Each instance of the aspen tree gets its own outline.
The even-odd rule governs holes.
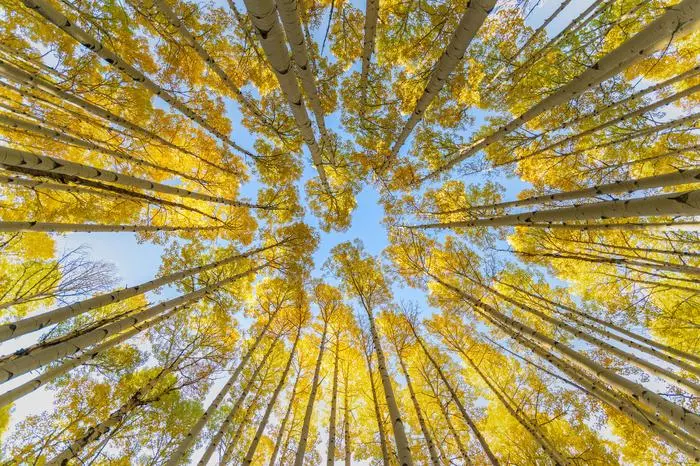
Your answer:
[[[371,60],[375,47],[377,22],[380,4],[380,0],[366,0],[364,28],[363,41],[361,57],[361,69],[360,78],[358,84],[361,94],[361,108],[363,108],[366,100],[366,90]]]

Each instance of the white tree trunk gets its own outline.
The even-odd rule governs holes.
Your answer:
[[[300,329],[297,333],[291,349],[290,354],[277,386],[276,387],[271,398],[267,403],[267,406],[254,437],[243,461],[244,466],[252,464],[253,458],[257,449],[259,442],[262,437],[273,408],[280,393],[286,384],[287,376],[294,358],[301,331],[300,333]]]
[[[277,466],[277,459],[288,420],[296,398],[298,384],[301,377],[301,371],[298,371],[288,402],[287,400],[287,408],[281,422],[277,436],[274,444],[274,448],[269,461],[269,466]]]
[[[95,329],[77,337],[52,345],[50,341],[31,351],[24,352],[18,351],[15,357],[0,362],[0,383],[5,382],[17,376],[57,360],[62,357],[82,351],[89,346],[100,342],[111,335],[119,333],[178,306],[185,304],[190,304],[222,286],[234,282],[242,277],[261,270],[265,266],[257,266],[242,273],[231,276],[214,284],[163,302],[107,325]]]
[[[304,419],[295,457],[295,466],[303,466],[312,414],[316,395],[319,384],[320,372],[323,356],[325,349],[328,324],[327,320],[324,321],[319,350],[317,358],[311,385],[310,395],[306,407]]]
[[[453,210],[448,213],[469,212],[479,210],[514,207],[519,207],[539,204],[552,201],[564,201],[607,194],[628,193],[641,190],[695,183],[700,182],[700,168],[691,168],[687,169],[681,169],[668,173],[636,179],[626,180],[620,180],[613,182],[576,190],[529,197],[524,199],[504,202],[488,205],[483,205]]]
[[[223,204],[238,207],[259,208],[253,204],[191,191],[128,175],[52,157],[36,154],[3,146],[0,146],[0,165],[32,169],[53,174],[61,174],[108,182],[139,189],[147,190],[177,196],[183,198]]]
[[[361,61],[361,72],[358,86],[361,93],[361,108],[364,108],[367,92],[367,84],[372,54],[374,53],[379,6],[380,0],[366,0],[365,16],[363,42]]]
[[[292,65],[284,39],[283,31],[277,16],[277,8],[272,0],[244,0],[250,18],[256,30],[266,57],[277,78],[278,82],[283,93],[286,97],[297,126],[311,154],[313,162],[318,172],[321,183],[331,193],[328,182],[320,149],[315,138],[310,120],[308,116],[302,95],[295,77],[292,72]]]
[[[575,78],[513,120],[501,127],[491,134],[472,144],[461,149],[457,155],[419,181],[421,182],[440,175],[475,153],[500,140],[506,135],[543,113],[569,101],[601,82],[609,78],[653,53],[666,47],[671,39],[678,40],[695,31],[700,25],[700,0],[683,0],[678,4],[668,8],[663,15],[656,19],[635,35],[606,55]]]
[[[69,20],[46,0],[23,0],[25,6],[37,12],[48,21],[61,29],[87,49],[95,53],[119,71],[127,75],[134,81],[140,84],[154,95],[159,97],[171,106],[199,125],[213,135],[236,150],[249,157],[254,158],[254,154],[241,147],[220,131],[212,126],[183,102],[157,84],[144,74],[128,63],[124,59],[108,48],[96,38]]]
[[[299,73],[299,77],[306,95],[309,100],[311,109],[322,137],[326,135],[325,117],[317,89],[315,79],[312,72],[298,10],[299,6],[297,0],[276,0],[277,6],[288,43],[290,44],[294,61]]]
[[[503,226],[526,226],[539,223],[592,220],[603,220],[613,218],[627,218],[657,216],[693,216],[700,215],[700,190],[694,190],[625,200],[616,200],[576,205],[565,207],[471,220],[417,225],[407,227],[418,229],[435,229],[462,228],[482,226],[490,227]]]
[[[532,223],[527,225],[528,228],[563,229],[573,229],[583,231],[635,231],[639,230],[648,231],[686,231],[695,232],[700,231],[700,222],[688,221],[690,222],[650,222],[644,223],[632,222],[628,223],[588,224],[580,224],[563,222],[558,224],[550,223]]]
[[[214,226],[188,227],[183,226],[133,225],[113,225],[91,224],[44,222],[28,221],[30,222],[10,222],[0,221],[0,232],[16,232],[25,231],[61,233],[72,232],[159,232],[182,231],[201,231],[222,229],[222,227]]]
[[[372,354],[366,354],[366,362],[369,376],[374,410],[377,423],[377,428],[380,440],[380,447],[382,455],[383,465],[386,466],[390,466],[387,440],[383,424],[382,416],[378,400],[377,388],[375,383],[374,374],[372,367]]]
[[[327,466],[333,466],[335,463],[336,439],[336,423],[338,387],[338,375],[340,339],[338,334],[336,334],[336,343],[335,347],[332,389],[328,436],[327,456],[326,461]]]
[[[243,259],[290,241],[287,239],[266,247],[249,250],[208,264],[187,269],[127,288],[96,296],[40,314],[0,326],[0,342],[26,334],[43,328],[49,325],[61,322],[69,318],[78,316],[88,311],[133,297],[197,274]]]
[[[394,159],[414,128],[422,119],[431,102],[437,96],[464,55],[466,50],[495,4],[496,0],[472,0],[469,1],[457,27],[452,36],[450,42],[436,64],[424,91],[418,100],[411,115],[406,122],[396,140],[391,148],[388,162]]]

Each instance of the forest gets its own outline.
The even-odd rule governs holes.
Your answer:
[[[0,465],[267,465],[498,466],[676,465],[700,463],[700,0],[0,0]]]

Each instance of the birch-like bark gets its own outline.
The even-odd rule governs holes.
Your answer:
[[[566,316],[573,319],[582,318],[587,319],[611,330],[626,336],[642,344],[634,348],[643,351],[648,352],[642,349],[643,345],[653,348],[649,354],[677,365],[680,361],[675,358],[668,359],[663,353],[667,353],[688,361],[700,364],[700,356],[680,350],[635,333],[606,320],[598,318],[592,315],[569,306],[553,301],[541,296],[536,295],[524,289],[500,280],[495,280],[500,284],[507,286],[517,291],[524,293],[534,299],[543,301],[564,311]],[[696,373],[697,367],[690,371]],[[632,342],[624,344],[632,346]],[[689,370],[685,366],[683,366],[684,369]],[[614,336],[611,338],[618,338]]]
[[[237,207],[271,209],[271,208],[192,191],[104,169],[52,157],[32,153],[0,145],[0,165],[32,169],[53,174],[61,174],[108,182],[129,187],[173,195],[178,197],[228,205]]]
[[[440,466],[439,456],[438,456],[433,439],[428,428],[419,403],[416,397],[411,378],[402,355],[402,353],[397,347],[396,351],[400,366],[407,383],[411,400],[419,423],[420,428],[427,446],[431,462],[435,466]]]
[[[30,88],[40,90],[58,99],[69,103],[91,114],[109,122],[130,130],[173,149],[178,150],[206,162],[205,158],[201,157],[186,149],[176,145],[160,136],[117,115],[99,106],[66,91],[38,75],[30,73],[0,58],[0,73],[18,83]],[[21,87],[18,91],[22,91]]]
[[[161,87],[143,73],[135,68],[89,33],[78,26],[55,8],[46,0],[22,0],[25,6],[37,12],[48,21],[65,32],[88,50],[95,53],[119,71],[125,74],[138,83],[154,95],[159,97],[172,107],[176,109],[191,120],[197,123],[204,129],[229,146],[247,156],[255,159],[255,155],[238,145],[222,132],[212,126],[183,102],[166,90]]]
[[[397,404],[387,367],[386,360],[377,331],[374,319],[373,311],[369,308],[365,308],[367,314],[375,352],[377,357],[379,372],[389,413],[391,418],[399,463],[403,466],[413,466],[413,461],[408,440],[405,431],[400,411]]]
[[[232,408],[209,443],[208,446],[199,462],[196,464],[199,466],[206,466],[210,460],[224,435],[228,430],[234,418],[241,406],[264,365],[276,346],[280,336],[278,334],[271,343],[268,349],[260,361],[242,389]]]
[[[205,425],[219,407],[228,393],[236,382],[240,374],[245,367],[267,332],[271,324],[279,311],[279,307],[268,319],[266,323],[260,331],[250,347],[241,358],[226,382],[219,391],[206,410],[197,420],[179,444],[177,448],[170,456],[165,466],[175,466],[181,463],[187,452],[195,443]]]
[[[64,466],[68,464],[70,460],[79,457],[83,449],[88,445],[119,426],[128,415],[140,406],[146,403],[143,399],[155,386],[162,376],[170,372],[169,370],[162,370],[156,376],[151,378],[148,382],[133,394],[120,408],[115,411],[105,420],[89,428],[83,436],[75,440],[61,453],[46,462],[46,466]]]
[[[527,49],[534,40],[534,39],[538,37],[555,18],[567,7],[571,0],[564,0],[554,12],[548,16],[544,22],[540,25],[526,41],[515,53],[511,58],[510,56],[510,61],[514,61],[523,51]]]
[[[700,91],[700,83],[675,93],[669,96],[628,113],[621,115],[562,139],[551,143],[518,159],[519,160],[526,158],[534,157],[545,152],[570,143],[585,136],[601,131],[606,128],[624,122],[653,111],[661,107],[663,107]]]
[[[252,249],[208,264],[187,269],[127,288],[96,296],[40,314],[0,326],[0,342],[26,334],[80,315],[91,310],[122,301],[127,299],[176,282],[183,279],[257,254],[281,245],[291,240],[286,239],[272,245],[260,248]]]
[[[436,388],[426,375],[424,378],[431,390],[440,408],[442,414],[446,422],[451,435],[456,443],[464,465],[470,466],[473,464],[468,454],[467,449],[462,441],[460,436],[456,430],[450,418],[450,414],[447,410],[446,406]]]
[[[92,141],[81,138],[71,134],[63,127],[49,124],[42,118],[37,118],[41,124],[31,122],[16,118],[6,114],[0,114],[0,124],[25,133],[34,133],[46,139],[60,141],[66,144],[92,151],[98,152],[118,159],[127,161],[139,166],[157,170],[198,183],[202,183],[201,179],[178,170],[159,165],[140,158],[135,157],[119,150],[115,150]],[[29,135],[33,137],[38,137],[33,134]],[[4,107],[1,103],[0,106]]]
[[[248,426],[255,411],[257,410],[262,391],[264,387],[264,382],[268,375],[268,370],[266,373],[261,376],[261,380],[245,410],[243,416],[239,422],[234,434],[228,442],[224,451],[220,458],[219,464],[224,465],[232,464],[232,460],[236,447],[239,447],[239,441],[244,432],[245,428]]]
[[[455,209],[445,213],[467,212],[490,209],[520,207],[555,201],[564,201],[601,195],[623,193],[630,193],[635,191],[649,189],[695,183],[700,182],[700,168],[688,168],[686,169],[678,169],[673,172],[630,180],[622,180],[581,189],[529,197],[524,199],[504,202],[488,205],[473,206],[461,209]]]
[[[311,109],[314,115],[320,134],[325,137],[327,130],[325,124],[325,118],[309,58],[298,10],[299,6],[297,0],[276,0],[277,7],[288,43],[291,47],[292,54],[304,92],[309,100]]]
[[[566,375],[587,393],[629,417],[633,421],[649,430],[671,445],[688,455],[695,461],[700,460],[700,444],[697,439],[671,425],[662,418],[648,413],[622,395],[611,390],[606,386],[585,373],[573,367],[565,361],[518,333],[511,333],[507,327],[500,326],[518,342],[546,360]],[[493,324],[500,325],[494,319]]]
[[[344,372],[344,391],[343,398],[344,408],[343,420],[344,424],[343,428],[344,436],[344,460],[345,466],[352,466],[352,448],[350,432],[350,416],[348,396],[349,392],[349,367],[346,365]]]
[[[276,76],[281,89],[286,98],[298,128],[311,154],[313,162],[318,172],[321,183],[327,191],[331,192],[328,182],[320,149],[315,138],[310,120],[307,113],[303,98],[294,74],[290,72],[292,65],[284,39],[284,35],[277,14],[277,8],[272,0],[244,0],[250,18],[256,30],[266,57]]]
[[[316,395],[319,384],[320,372],[323,356],[325,349],[328,326],[328,322],[326,318],[324,321],[320,345],[313,376],[311,384],[311,388],[309,398],[306,407],[304,419],[295,457],[295,466],[303,466],[312,414]]]
[[[535,421],[530,421],[524,413],[521,413],[512,406],[510,402],[501,391],[499,387],[487,377],[479,367],[466,353],[466,351],[460,351],[461,354],[487,385],[507,410],[534,438],[549,457],[559,466],[570,464],[568,460],[563,457],[540,430]]]
[[[372,367],[372,356],[370,352],[365,355],[370,382],[374,410],[377,423],[377,429],[379,433],[380,443],[380,447],[382,455],[383,465],[386,466],[390,466],[387,440],[382,419],[382,416],[378,400],[377,389],[374,378],[374,373]]]
[[[336,437],[336,422],[338,387],[339,352],[340,340],[339,334],[336,332],[336,343],[335,347],[332,389],[328,436],[327,457],[326,462],[327,466],[333,466],[335,463]]]
[[[461,149],[457,155],[423,178],[419,182],[439,176],[470,156],[501,139],[506,135],[543,113],[580,95],[587,90],[643,59],[653,53],[666,47],[671,39],[678,40],[695,31],[700,25],[700,0],[684,0],[679,3],[666,9],[665,13],[618,47],[606,55],[575,78],[513,120],[501,127],[491,134],[472,144]]]
[[[273,451],[270,458],[269,466],[277,466],[277,457],[280,451],[282,441],[283,437],[296,397],[298,384],[301,377],[301,370],[298,370],[291,393],[287,402],[287,408],[281,422],[276,438]]]
[[[38,376],[0,395],[0,409],[34,391],[59,377],[68,373],[74,368],[86,363],[98,357],[101,353],[122,343],[141,332],[156,325],[161,322],[165,321],[179,311],[189,306],[185,305],[174,308],[155,318],[133,326],[133,328],[117,335],[113,338],[94,347],[89,350],[81,352],[73,358],[64,360],[60,364],[48,369]]]
[[[536,330],[509,317],[487,304],[462,291],[458,288],[447,283],[435,276],[430,276],[443,286],[452,291],[469,303],[479,314],[487,316],[509,328],[511,334],[519,333],[533,339],[546,348],[559,352],[565,360],[581,370],[591,372],[602,381],[638,400],[641,404],[654,412],[659,417],[664,416],[677,427],[684,430],[693,435],[700,435],[700,416],[678,405],[647,389],[643,386],[615,373],[615,372],[567,346],[542,334]]]
[[[254,437],[243,461],[244,465],[252,464],[253,458],[257,449],[257,447],[266,427],[273,408],[280,393],[286,384],[287,376],[294,358],[301,331],[301,329],[299,329],[294,340],[289,357],[279,381],[271,398],[267,403],[266,409],[257,429]]]
[[[457,27],[451,38],[450,42],[435,65],[434,70],[423,93],[418,100],[411,115],[404,125],[390,151],[389,158],[385,164],[393,160],[415,127],[422,119],[425,112],[433,100],[437,96],[464,55],[466,50],[495,4],[496,0],[472,0],[469,1]]]
[[[591,220],[604,220],[612,218],[620,218],[662,216],[693,216],[700,215],[700,190],[694,190],[623,200],[605,201],[522,213],[476,219],[472,220],[413,225],[406,228],[421,229],[437,229],[460,228],[483,226],[487,227],[506,226],[526,226],[534,224],[547,224],[557,222]]]
[[[455,390],[445,375],[441,367],[435,360],[428,350],[423,340],[418,334],[416,329],[411,321],[407,321],[412,332],[424,353],[436,370],[440,378],[447,388],[450,393],[452,399],[457,406],[464,420],[473,432],[484,452],[493,466],[498,466],[500,463],[491,450],[482,434],[466,410]]]
[[[89,346],[99,343],[111,335],[119,333],[178,306],[187,303],[193,303],[220,287],[234,282],[241,278],[264,268],[266,266],[257,266],[246,271],[229,277],[214,284],[160,303],[107,325],[95,329],[77,337],[53,345],[48,342],[30,351],[18,350],[13,358],[4,360],[0,364],[0,384],[27,372],[58,360],[62,357],[80,352]]]
[[[358,86],[361,93],[361,109],[366,101],[367,91],[367,84],[371,59],[374,52],[379,6],[380,0],[366,0],[365,16],[363,42],[361,58],[361,71]]]
[[[0,232],[16,232],[27,231],[56,233],[77,232],[86,232],[90,233],[101,232],[141,232],[200,231],[217,230],[223,228],[219,226],[200,226],[196,227],[157,225],[113,225],[91,224],[67,223],[28,221],[30,222],[10,222],[0,221]]]
[[[585,224],[568,223],[564,222],[560,223],[531,223],[525,226],[529,228],[560,229],[569,230],[573,229],[583,231],[685,231],[695,232],[700,231],[700,222],[691,221],[687,222],[647,222],[641,223],[637,222],[619,223],[595,224]]]

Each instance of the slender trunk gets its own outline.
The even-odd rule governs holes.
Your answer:
[[[331,402],[329,423],[327,455],[326,466],[333,466],[335,462],[336,440],[336,419],[337,405],[338,383],[339,350],[340,342],[340,338],[338,333],[336,333],[336,343],[335,348],[334,363]]]
[[[361,109],[364,109],[367,93],[367,83],[372,55],[374,51],[375,45],[376,30],[380,0],[366,0],[365,16],[363,42],[361,57],[361,72],[358,85],[361,95]]]
[[[303,466],[312,414],[319,382],[322,360],[325,349],[328,326],[327,320],[324,321],[319,350],[313,376],[309,398],[306,407],[303,424],[295,458],[295,466]]]
[[[294,404],[296,397],[298,384],[301,377],[301,370],[298,371],[289,399],[287,402],[287,408],[281,422],[277,436],[274,444],[274,448],[269,461],[269,466],[277,466],[277,460],[286,426]]]
[[[397,354],[400,366],[407,383],[411,400],[425,441],[427,445],[430,458],[433,466],[440,466],[439,457],[432,437],[427,427],[423,414],[416,396],[408,370],[403,359],[402,353],[397,347]]]
[[[252,345],[246,352],[238,363],[227,381],[214,398],[209,406],[190,429],[177,448],[170,456],[165,466],[175,466],[181,462],[185,456],[187,451],[193,446],[202,430],[208,421],[220,406],[223,400],[236,382],[240,374],[245,367],[267,332],[271,324],[279,311],[279,308],[269,317],[266,323],[257,336]]]
[[[455,209],[445,213],[468,212],[491,209],[528,206],[553,201],[563,201],[597,196],[606,194],[629,193],[633,191],[695,183],[700,181],[700,168],[692,168],[688,169],[678,169],[669,173],[636,179],[618,181],[577,190],[530,197],[520,200],[504,202],[488,205],[474,206],[461,209]]]
[[[450,414],[447,410],[446,406],[436,388],[426,375],[424,378],[428,384],[440,408],[442,414],[446,422],[451,435],[456,443],[464,464],[471,466],[472,462],[467,453],[467,449],[462,441],[460,436],[457,432],[450,418]]]
[[[651,222],[639,223],[635,222],[625,223],[590,224],[562,223],[557,224],[549,223],[530,223],[526,225],[519,225],[520,227],[550,229],[557,229],[587,231],[688,231],[693,232],[700,231],[700,222],[691,221],[687,222],[672,222]]]
[[[437,96],[464,55],[467,48],[479,30],[496,3],[496,0],[471,0],[467,5],[458,25],[451,38],[449,43],[434,67],[429,81],[417,102],[411,115],[404,125],[392,147],[385,165],[394,159],[414,128],[422,119],[425,112],[433,100]]]
[[[134,124],[123,118],[97,105],[83,99],[64,90],[36,74],[32,74],[4,60],[0,59],[0,73],[16,82],[21,84],[26,87],[40,90],[58,99],[71,104],[97,117],[120,126],[124,128],[140,134],[171,148],[195,157],[201,161],[207,162],[205,158],[199,156],[188,150],[178,146],[163,138],[157,134],[142,127]]]
[[[284,244],[291,240],[286,239],[269,246],[249,250],[239,254],[233,255],[218,261],[177,272],[131,287],[86,299],[69,305],[60,307],[44,313],[7,324],[0,325],[0,342],[26,334],[80,315],[91,310],[122,301],[183,279],[254,255]]]
[[[455,390],[443,372],[442,369],[430,353],[412,323],[408,322],[411,330],[422,349],[424,353],[438,373],[438,374],[450,393],[452,399],[457,406],[463,418],[474,434],[479,442],[484,452],[492,465],[499,466],[499,461],[492,452],[483,436],[476,425],[467,412]]]
[[[607,201],[543,210],[471,220],[417,225],[406,227],[417,229],[437,229],[460,228],[483,226],[493,227],[498,226],[527,226],[537,222],[558,222],[574,220],[600,220],[615,218],[680,215],[685,216],[700,215],[700,190],[689,191],[622,200]]]
[[[230,426],[258,376],[276,346],[279,339],[279,334],[270,344],[268,349],[261,360],[258,364],[242,389],[241,392],[235,401],[232,408],[209,443],[201,459],[197,464],[199,466],[206,466],[210,460],[224,435],[228,430]]]
[[[103,181],[119,185],[176,196],[185,199],[191,199],[239,207],[270,210],[270,206],[263,206],[192,191],[128,175],[52,157],[40,155],[0,145],[0,164],[24,169],[28,168],[51,174],[59,174]]]
[[[107,325],[93,330],[77,337],[54,345],[49,342],[28,352],[17,351],[16,357],[0,362],[0,383],[11,379],[32,370],[58,360],[62,357],[79,352],[91,345],[99,343],[112,334],[119,333],[178,306],[194,302],[222,286],[232,283],[243,277],[261,270],[265,266],[257,266],[242,273],[231,276],[214,284],[163,302]]]
[[[378,368],[384,391],[384,393],[392,423],[399,462],[403,466],[413,466],[413,461],[407,437],[405,431],[401,415],[395,397],[384,354],[376,327],[372,310],[365,307],[368,316],[373,343],[378,362]]]
[[[350,415],[348,398],[349,400],[349,385],[348,376],[349,367],[346,365],[344,372],[344,394],[343,398],[344,408],[343,406],[344,412],[343,418],[344,422],[344,460],[345,466],[351,466],[352,462],[352,450],[350,430]]]
[[[695,435],[700,435],[700,416],[687,410],[655,393],[648,390],[643,386],[615,373],[615,372],[580,353],[507,316],[491,306],[462,291],[458,288],[444,282],[437,277],[433,276],[436,281],[462,298],[467,302],[481,315],[503,324],[510,334],[521,334],[532,338],[546,348],[557,351],[570,363],[581,370],[591,372],[604,382],[636,399],[644,406],[661,416],[665,416],[677,427]]]
[[[238,425],[234,434],[229,441],[219,462],[220,465],[227,465],[232,464],[232,460],[235,449],[240,446],[239,440],[243,434],[244,428],[247,427],[251,420],[251,418],[258,406],[258,402],[263,389],[264,383],[263,383],[267,376],[265,373],[261,379],[260,383],[247,407],[243,416]]]
[[[32,231],[61,233],[66,232],[153,232],[186,231],[196,231],[217,230],[223,228],[212,226],[190,227],[183,226],[133,225],[112,225],[90,224],[68,223],[42,222],[31,221],[27,222],[10,222],[0,221],[0,232]]]
[[[69,20],[46,0],[23,0],[25,6],[37,12],[48,21],[65,32],[88,50],[95,53],[119,71],[127,75],[134,81],[140,84],[152,94],[159,97],[168,104],[199,125],[207,131],[242,154],[255,158],[253,154],[238,145],[219,130],[213,127],[184,103],[172,94],[158,85],[144,74],[128,63],[124,59],[108,48],[96,38]]]
[[[454,157],[419,181],[420,183],[429,178],[433,178],[445,172],[475,153],[499,141],[509,133],[518,128],[545,112],[578,96],[592,87],[638,62],[653,53],[667,46],[670,39],[678,40],[696,30],[700,21],[700,2],[696,0],[683,0],[678,4],[666,10],[664,14],[649,24],[645,28],[603,57],[595,64],[586,68],[581,74],[567,83],[519,116],[482,139],[464,148]]]
[[[278,384],[271,398],[268,402],[267,407],[256,432],[254,437],[243,461],[244,466],[252,463],[257,447],[265,429],[273,408],[279,395],[279,394],[286,384],[287,376],[294,358],[298,341],[302,330],[300,328],[296,336],[291,349],[290,354]]]
[[[507,286],[515,290],[526,294],[534,299],[540,300],[545,302],[569,313],[589,320],[605,327],[611,330],[627,336],[641,343],[657,349],[662,352],[672,354],[676,356],[700,365],[700,356],[685,352],[657,342],[625,329],[609,321],[598,318],[590,314],[534,294],[524,289],[500,280],[495,280],[500,284]],[[654,356],[674,363],[673,360],[669,360],[662,354],[656,351],[652,350]]]
[[[366,354],[366,359],[372,393],[372,397],[376,420],[377,420],[377,429],[379,433],[380,441],[380,446],[382,454],[383,464],[385,466],[390,466],[388,447],[388,443],[384,429],[383,421],[378,399],[377,389],[374,378],[374,373],[372,369],[372,358],[371,354]]]
[[[534,40],[534,39],[538,37],[555,18],[567,7],[571,0],[564,0],[554,12],[548,16],[545,20],[530,36],[522,46],[518,48],[514,55],[509,58],[511,62],[515,60],[523,51],[527,49]]]
[[[326,135],[325,117],[310,64],[298,9],[299,7],[297,0],[277,0],[277,6],[287,40],[291,46],[292,54],[304,92],[309,100],[317,125],[322,136]]]
[[[24,132],[25,134],[30,133],[29,136],[39,138],[47,138],[51,140],[60,141],[68,145],[74,146],[108,155],[117,159],[128,161],[140,167],[146,167],[152,169],[157,170],[198,183],[202,183],[201,179],[178,170],[173,169],[156,164],[130,155],[120,150],[116,150],[94,142],[82,137],[78,137],[69,133],[68,128],[52,125],[41,118],[36,117],[43,125],[26,121],[4,114],[0,114],[0,124],[7,126],[15,130]]]
[[[147,321],[141,324],[134,325],[132,329],[122,333],[107,341],[98,345],[87,351],[83,351],[75,357],[63,361],[58,365],[48,369],[38,376],[0,395],[0,408],[5,406],[49,383],[61,376],[64,375],[74,368],[94,359],[103,352],[120,344],[146,329],[150,328],[167,319],[179,311],[188,307],[186,306],[179,306],[153,319]]]
[[[465,351],[460,351],[461,354],[487,385],[507,410],[533,437],[540,445],[545,452],[556,464],[561,466],[569,464],[569,461],[564,458],[556,449],[540,430],[536,423],[529,420],[524,413],[521,413],[512,406],[510,402],[496,385],[496,384],[489,379],[472,359],[467,355]]]
[[[272,0],[244,0],[250,18],[256,30],[266,57],[277,78],[280,87],[286,98],[297,126],[311,154],[312,160],[317,170],[321,183],[327,191],[331,192],[328,182],[320,149],[316,141],[311,124],[298,83],[293,73],[289,73],[291,62],[284,39],[284,34],[277,15],[277,8]],[[229,0],[232,4],[233,0]]]

